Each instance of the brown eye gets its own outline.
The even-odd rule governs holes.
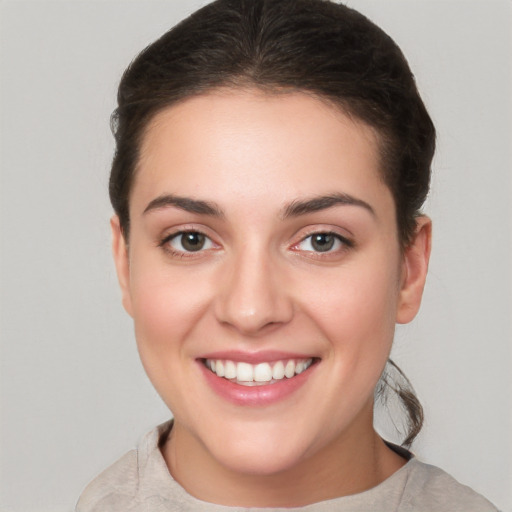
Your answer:
[[[188,251],[197,251],[203,248],[205,244],[205,236],[200,233],[194,232],[186,233],[181,235],[182,238],[181,243],[184,249]]]
[[[304,252],[315,253],[333,253],[341,251],[345,249],[352,248],[354,245],[352,241],[336,233],[328,232],[320,232],[314,233],[306,237],[298,244],[294,247],[297,249]]]
[[[202,250],[211,248],[213,245],[210,239],[205,235],[199,232],[193,231],[179,233],[173,236],[169,241],[170,246],[175,250],[181,252],[197,252]]]
[[[319,233],[311,236],[311,245],[314,250],[318,252],[325,252],[330,250],[333,248],[336,241],[336,237],[334,235],[326,233]]]

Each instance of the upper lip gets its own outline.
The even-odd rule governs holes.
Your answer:
[[[236,362],[244,362],[252,364],[256,364],[266,362],[272,362],[295,359],[308,359],[316,357],[309,354],[297,353],[282,351],[268,350],[253,352],[230,350],[224,351],[217,351],[205,354],[197,358],[203,360],[207,359],[214,360],[230,360]]]

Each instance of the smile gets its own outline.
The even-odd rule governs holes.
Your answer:
[[[204,364],[210,371],[220,377],[244,386],[259,386],[263,385],[274,384],[285,379],[290,379],[300,374],[309,368],[313,362],[313,358],[297,359],[282,360],[270,362],[261,362],[257,364],[252,364],[245,362],[238,362],[230,360],[214,359],[205,359]]]

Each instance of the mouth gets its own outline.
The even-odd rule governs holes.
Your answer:
[[[254,364],[226,359],[214,359],[207,358],[201,360],[204,366],[212,373],[218,377],[239,385],[248,387],[272,385],[289,379],[293,379],[307,370],[317,361],[317,358],[284,359],[275,361],[261,362]]]
[[[209,353],[199,357],[196,361],[207,385],[218,397],[239,406],[261,407],[279,403],[283,401],[303,388],[308,389],[306,383],[314,379],[313,375],[320,366],[321,358],[307,354],[291,353],[271,350],[255,352],[230,350]]]

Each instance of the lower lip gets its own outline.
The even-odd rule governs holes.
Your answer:
[[[271,384],[252,386],[245,386],[218,376],[210,370],[206,368],[202,361],[198,361],[204,376],[208,384],[215,393],[224,399],[229,401],[237,405],[248,406],[263,406],[272,404],[283,400],[295,392],[305,384],[314,371],[317,366],[315,363],[302,373],[291,378],[283,378],[283,379]]]

